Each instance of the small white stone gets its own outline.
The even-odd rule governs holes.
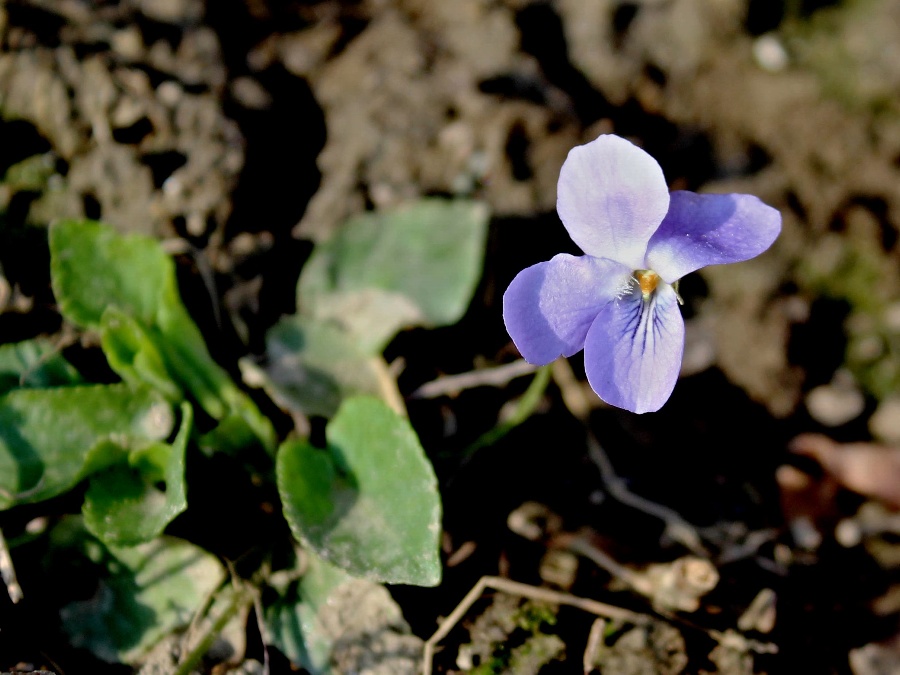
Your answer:
[[[900,397],[892,397],[884,400],[880,403],[869,421],[869,429],[873,436],[882,441],[888,443],[900,443]]]
[[[835,376],[831,383],[814,388],[806,396],[806,407],[813,419],[827,426],[836,427],[844,424],[858,417],[865,408],[865,398],[848,373],[840,371]]]
[[[766,71],[775,73],[783,71],[789,64],[789,56],[785,48],[779,38],[773,34],[769,33],[761,36],[754,41],[753,48],[753,55],[756,62],[759,67]]]
[[[244,76],[235,78],[231,84],[231,91],[234,98],[246,108],[254,110],[265,110],[272,106],[272,96],[258,81],[252,78]]]
[[[179,103],[183,94],[183,90],[180,84],[172,80],[168,80],[163,82],[158,86],[156,91],[158,99],[166,106],[173,107]]]
[[[863,534],[859,525],[853,518],[847,518],[840,520],[835,528],[835,538],[838,543],[845,548],[851,548],[861,543]]]

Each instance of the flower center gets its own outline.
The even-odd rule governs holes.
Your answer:
[[[638,283],[644,300],[648,300],[650,296],[656,289],[660,281],[659,275],[652,270],[636,270],[634,273],[634,277]]]

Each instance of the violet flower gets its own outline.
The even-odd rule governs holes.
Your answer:
[[[572,149],[562,167],[558,184],[557,212],[572,239],[587,255],[560,254],[519,272],[503,296],[503,313],[507,330],[526,361],[542,365],[584,349],[586,375],[592,388],[606,403],[638,413],[658,410],[668,399],[678,378],[684,347],[684,328],[676,282],[686,274],[707,265],[737,262],[752,258],[767,250],[781,231],[781,214],[753,196],[741,194],[700,194],[684,191],[669,192],[661,169],[652,157],[621,137],[606,134],[589,143]]]

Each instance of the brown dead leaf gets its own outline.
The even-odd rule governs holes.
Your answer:
[[[779,487],[782,512],[796,544],[805,550],[812,551],[818,548],[822,541],[822,525],[837,519],[834,498],[840,487],[830,474],[818,479],[793,466],[783,465],[777,469],[775,477]]]
[[[896,448],[869,443],[838,443],[825,436],[816,434],[804,434],[794,439],[790,446],[791,452],[816,459],[827,474],[845,488],[871,498],[876,499],[895,509],[900,509],[900,448]]]

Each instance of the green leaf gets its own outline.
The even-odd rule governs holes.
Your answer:
[[[0,510],[17,503],[36,502],[61,494],[75,485],[84,477],[91,448],[114,437],[117,444],[128,448],[144,446],[147,442],[165,439],[171,432],[175,420],[170,406],[159,394],[144,388],[136,389],[126,384],[77,386],[48,389],[18,389],[0,397]]]
[[[218,421],[231,415],[243,420],[267,449],[275,449],[275,432],[270,422],[211,357],[200,333],[180,299],[173,262],[155,239],[138,235],[122,235],[98,221],[69,221],[54,222],[49,231],[52,285],[64,316],[78,325],[99,331],[111,365],[127,381],[141,381],[158,388],[171,398],[176,396],[176,386],[188,391],[208,414]]]
[[[128,312],[148,326],[156,325],[163,305],[177,295],[173,263],[154,239],[140,235],[122,236],[110,227],[95,221],[68,221],[55,222],[49,229],[52,285],[63,315],[75,323],[87,328],[99,329],[103,314],[110,305]]]
[[[327,675],[336,660],[350,672],[359,672],[365,668],[350,667],[351,654],[362,658],[373,672],[406,672],[408,667],[397,667],[399,662],[416,663],[420,661],[422,645],[419,639],[412,636],[399,607],[384,587],[372,581],[354,578],[306,551],[306,571],[301,579],[284,590],[276,600],[265,608],[265,619],[272,642],[294,663],[302,666],[314,675]]]
[[[439,583],[441,570],[437,546],[441,528],[441,506],[435,475],[410,424],[377,398],[353,397],[345,401],[334,418],[326,427],[327,448],[323,450],[301,441],[287,441],[279,448],[276,467],[278,486],[286,518],[295,536],[327,561],[357,576],[377,581],[433,586]]]
[[[214,452],[222,452],[228,454],[235,454],[243,448],[253,444],[257,436],[244,417],[236,412],[221,419],[217,425],[208,432],[199,436],[196,440],[198,446],[207,456],[211,456]]]
[[[146,542],[158,536],[173,519],[187,508],[184,466],[186,445],[191,431],[192,407],[184,402],[181,407],[182,421],[177,437],[171,445],[161,442],[151,443],[127,453],[126,460],[91,475],[82,510],[85,524],[89,531],[108,545],[128,546]]]
[[[371,357],[362,353],[348,334],[337,326],[318,322],[298,315],[284,318],[269,330],[266,336],[267,362],[261,369],[245,360],[241,364],[246,380],[260,383],[275,402],[290,412],[331,417],[335,414],[342,400],[352,394],[377,394],[379,390],[378,374]]]
[[[82,382],[82,378],[72,365],[59,353],[59,349],[46,339],[38,338],[17,343],[0,345],[0,395],[16,388],[42,388],[78,384]]]
[[[325,562],[316,556],[308,554],[306,571],[301,579],[287,588],[285,593],[265,609],[265,620],[273,643],[295,664],[303,666],[314,675],[327,674],[334,640],[339,636],[330,634],[335,630],[335,626],[328,626],[327,617],[321,616],[334,602],[338,589],[352,579],[346,572]]]
[[[124,381],[137,385],[146,384],[159,391],[170,401],[177,402],[183,399],[182,390],[167,370],[165,360],[151,337],[140,322],[113,304],[105,310],[101,318],[100,330],[101,346],[112,369],[121,376]]]
[[[483,203],[463,200],[425,199],[391,212],[364,214],[348,221],[331,240],[317,246],[303,270],[298,285],[298,304],[303,312],[314,317],[342,322],[360,340],[359,344],[370,351],[380,351],[399,328],[412,325],[437,326],[453,324],[462,317],[471,299],[482,271],[489,211]]]
[[[83,534],[82,548],[106,569],[106,576],[101,579],[95,594],[91,599],[70,603],[59,611],[63,627],[73,646],[87,649],[104,661],[134,664],[138,661],[162,638],[173,631],[186,627],[225,577],[225,570],[214,556],[185,541],[165,536],[139,546],[105,549]]]

